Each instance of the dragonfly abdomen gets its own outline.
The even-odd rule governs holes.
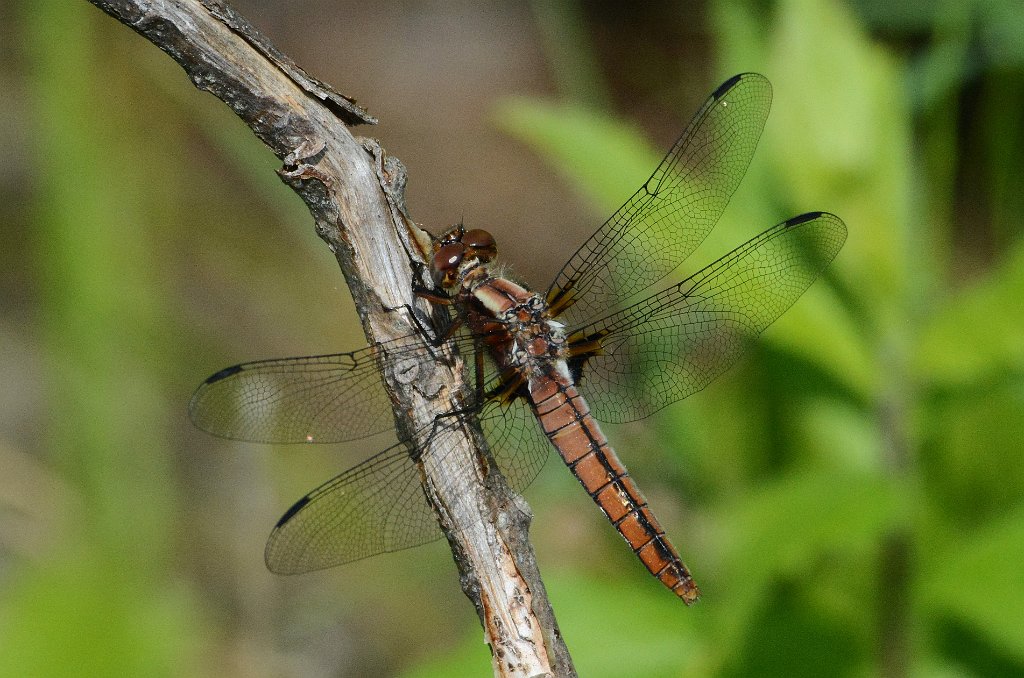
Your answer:
[[[563,370],[551,369],[547,375],[529,380],[530,402],[543,430],[570,469],[648,570],[687,604],[693,603],[700,595],[690,573],[650,509],[645,498],[608,442],[585,402]]]

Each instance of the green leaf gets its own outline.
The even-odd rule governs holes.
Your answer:
[[[876,392],[881,379],[874,360],[855,323],[855,319],[845,312],[832,290],[819,280],[777,321],[770,326],[763,336],[764,341],[803,358],[851,389],[859,398],[868,399]]]
[[[989,380],[1000,373],[1024,371],[1024,303],[1024,245],[1017,245],[989,277],[947,300],[934,314],[921,333],[915,356],[914,368],[921,381],[939,387],[961,387]]]
[[[808,575],[826,555],[834,559],[837,554],[857,554],[872,550],[880,534],[903,519],[909,497],[893,481],[872,473],[845,472],[834,468],[817,468],[797,472],[741,499],[730,509],[722,510],[720,517],[724,539],[722,561],[725,565],[719,587],[730,600],[722,602],[732,608],[726,635],[735,638],[778,580]],[[851,573],[861,569],[850,567]]]
[[[1024,659],[1024,588],[1022,584],[1021,565],[1024,561],[1024,506],[999,521],[972,534],[953,539],[945,549],[932,548],[924,552],[920,590],[921,600],[934,614],[951,617],[970,624],[1019,659]]]
[[[958,526],[973,526],[1006,514],[1024,502],[1024,455],[1018,454],[1024,436],[1024,390],[1019,383],[1007,381],[970,393],[961,393],[949,398],[939,398],[927,411],[930,424],[922,430],[928,437],[923,441],[920,465],[922,476],[928,480],[927,489],[930,500],[943,520]]]
[[[873,322],[883,327],[898,325],[904,320],[903,309],[929,261],[919,255],[914,238],[927,235],[927,227],[915,231],[910,190],[910,158],[905,151],[911,140],[910,118],[895,62],[877,45],[871,42],[843,4],[813,0],[787,0],[779,5],[770,66],[766,71],[775,86],[775,112],[763,140],[775,178],[774,188],[800,209],[828,209],[846,220],[850,235],[835,268],[857,282],[855,290],[865,301]]]
[[[525,98],[509,98],[500,103],[495,112],[496,123],[500,129],[532,147],[551,167],[565,178],[605,216],[611,214],[640,186],[647,180],[660,161],[662,155],[652,150],[643,136],[633,127],[587,108],[573,105],[558,105]]]
[[[580,676],[673,676],[694,674],[706,651],[698,631],[710,612],[701,602],[689,608],[639,566],[617,574],[615,581],[603,581],[588,576],[557,574],[545,578],[553,606],[558,612],[560,627],[572,651]]]
[[[823,667],[827,667],[827,675],[834,678],[855,675],[864,658],[868,654],[856,634],[850,632],[848,620],[841,618],[826,606],[815,601],[795,583],[788,582],[769,592],[750,628],[757,630],[746,635],[744,646],[726,658],[726,670],[720,674],[725,678],[763,676],[785,676],[789,678],[816,678],[823,675]]]

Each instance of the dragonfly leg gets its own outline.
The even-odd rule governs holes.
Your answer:
[[[457,319],[448,323],[443,332],[438,333],[438,329],[421,319],[414,308],[408,304],[403,304],[399,306],[387,309],[389,311],[405,311],[418,333],[425,338],[427,342],[431,347],[436,348],[441,346],[451,339],[460,327],[462,323],[461,319]]]
[[[478,339],[475,343],[474,359],[475,369],[475,383],[476,387],[477,403],[483,403],[485,396],[485,376],[484,353]]]
[[[436,304],[446,306],[450,306],[454,305],[454,301],[452,297],[442,292],[419,286],[414,286],[413,291],[416,296]]]

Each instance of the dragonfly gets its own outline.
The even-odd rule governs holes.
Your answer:
[[[446,446],[436,444],[438,431],[458,420],[474,419],[482,428],[494,458],[512,487],[520,492],[535,479],[553,448],[650,573],[688,605],[700,596],[693,577],[598,424],[636,421],[701,390],[736,362],[755,338],[796,301],[827,267],[847,239],[843,220],[828,212],[809,212],[779,223],[694,274],[652,293],[712,231],[747,169],[768,116],[773,91],[765,76],[746,72],[728,79],[711,94],[648,180],[569,258],[545,293],[538,294],[502,275],[493,264],[498,249],[491,233],[458,225],[434,241],[431,271],[436,290],[420,295],[457,312],[448,331],[438,338],[475,359],[477,387],[472,403],[335,476],[296,502],[274,526],[264,553],[268,568],[275,573],[304,573],[425,543],[442,535],[423,490],[417,464],[423,454],[446,455]],[[190,418],[199,428],[224,438],[263,443],[346,442],[395,429],[392,407],[382,382],[377,362],[407,360],[421,345],[409,338],[377,343],[352,352],[241,363],[213,374],[197,389],[190,404]]]

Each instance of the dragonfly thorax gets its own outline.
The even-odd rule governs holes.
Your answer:
[[[566,340],[562,324],[548,318],[546,306],[538,295],[531,293],[515,305],[510,307],[497,315],[498,320],[504,324],[512,340],[509,349],[509,363],[529,376],[544,365],[564,360],[566,356]]]
[[[483,339],[500,368],[519,372],[528,380],[539,374],[554,370],[564,373],[567,345],[563,325],[551,319],[545,302],[540,296],[505,278],[488,274],[486,267],[482,266],[472,272],[455,297],[465,313],[470,330]]]

